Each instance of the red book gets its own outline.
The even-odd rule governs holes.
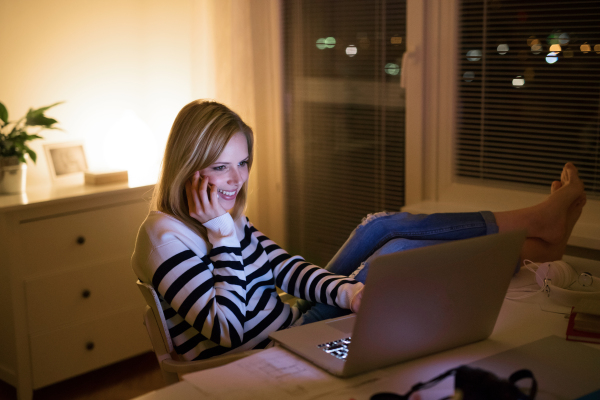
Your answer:
[[[576,341],[594,343],[600,343],[600,333],[587,332],[576,330],[573,327],[577,313],[572,310],[570,315],[566,333],[566,339],[572,341]]]

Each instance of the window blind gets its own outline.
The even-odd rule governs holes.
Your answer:
[[[405,49],[406,27],[406,1],[320,0],[305,0],[300,2],[283,2],[284,33],[285,109],[285,153],[288,250],[303,256],[315,264],[325,266],[366,214],[384,210],[398,211],[404,202],[404,94],[399,84],[401,59]]]
[[[490,182],[494,181],[548,188],[551,182],[557,179],[565,162],[571,161],[576,164],[585,183],[588,196],[599,197],[600,191],[600,1],[552,0],[462,0],[460,8],[460,53],[458,85],[458,116],[456,158],[456,172],[458,176]]]

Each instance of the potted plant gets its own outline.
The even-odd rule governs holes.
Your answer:
[[[30,108],[26,115],[18,120],[13,122],[9,121],[7,108],[0,102],[0,194],[17,193],[24,192],[25,188],[27,163],[26,154],[36,163],[37,155],[28,145],[28,141],[43,138],[38,135],[43,129],[61,129],[54,126],[57,122],[55,119],[49,118],[44,115],[45,111],[63,102],[58,102],[51,105],[35,109]]]

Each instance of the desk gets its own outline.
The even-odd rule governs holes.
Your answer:
[[[486,340],[436,354],[344,380],[328,376],[333,387],[343,381],[345,388],[341,387],[321,397],[314,397],[320,392],[289,395],[290,399],[311,398],[349,400],[367,400],[373,393],[384,392],[406,393],[413,384],[433,378],[447,370],[463,364],[468,364],[538,340],[553,335],[564,338],[568,320],[564,314],[544,311],[540,308],[553,309],[553,304],[540,292],[538,295],[522,301],[505,300],[492,335]],[[192,384],[185,380],[181,382],[137,398],[137,400],[166,400],[171,398],[184,399],[205,399],[216,398],[199,392]],[[256,385],[247,386],[248,398],[265,398]],[[525,279],[531,279],[529,271],[521,271],[513,280],[510,286],[518,285]],[[197,378],[205,377],[211,379],[211,369],[188,375]],[[600,345],[568,342],[559,341],[566,345],[587,346],[600,350]],[[235,369],[230,365],[221,368],[220,375],[225,375]],[[594,356],[594,364],[600,364],[600,353]],[[313,368],[311,364],[300,361],[309,368]],[[600,371],[598,377],[598,385],[600,390]],[[360,385],[349,389],[352,384]],[[498,375],[504,379],[508,376]],[[552,398],[539,396],[538,398]]]

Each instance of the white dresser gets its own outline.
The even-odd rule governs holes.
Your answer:
[[[142,322],[143,299],[135,284],[136,278],[130,266],[137,231],[147,214],[153,185],[133,186],[122,184],[105,186],[80,186],[38,188],[21,195],[0,195],[0,378],[17,388],[19,400],[31,399],[33,390],[151,350],[151,346]]]

